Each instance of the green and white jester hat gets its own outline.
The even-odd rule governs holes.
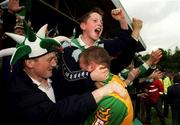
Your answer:
[[[16,47],[15,48],[11,48],[5,49],[0,51],[0,57],[5,56],[12,55],[10,62],[10,64],[14,64],[19,60],[25,57],[28,58],[33,58],[38,57],[47,53],[54,50],[56,48],[61,47],[61,42],[64,41],[70,41],[70,39],[66,37],[62,36],[58,36],[53,38],[46,37],[47,25],[47,24],[40,28],[38,32],[35,34],[32,29],[32,28],[28,26],[26,22],[24,22],[25,26],[25,36],[20,35],[12,33],[7,33],[6,31],[6,35],[10,37],[18,43]]]

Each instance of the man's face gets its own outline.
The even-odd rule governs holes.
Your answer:
[[[38,78],[48,78],[52,76],[52,72],[53,68],[57,66],[57,60],[56,53],[54,52],[50,52],[52,53],[49,53],[45,55],[35,59],[33,59],[32,66],[32,71],[34,75]]]
[[[101,35],[103,30],[103,25],[102,16],[97,13],[92,13],[88,19],[87,21],[82,23],[83,24],[83,28],[81,27],[83,31],[83,35],[85,35],[94,41],[97,41]]]
[[[20,28],[16,28],[14,32],[19,35],[24,35],[24,29]]]

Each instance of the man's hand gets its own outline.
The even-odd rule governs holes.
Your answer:
[[[93,91],[92,94],[96,102],[96,103],[100,101],[103,97],[108,95],[114,92],[114,93],[118,93],[117,94],[125,99],[127,98],[127,91],[123,86],[116,82],[112,82],[114,83],[107,84],[100,88]]]
[[[146,98],[149,96],[148,94],[144,92],[145,93],[141,93],[137,94],[137,96],[145,99]]]
[[[23,6],[19,6],[19,0],[9,0],[8,5],[8,12],[14,14],[18,12],[19,11],[25,7]]]
[[[97,67],[94,71],[90,73],[90,76],[93,81],[103,81],[107,79],[109,72],[108,68],[105,68],[105,67],[101,65]]]
[[[139,19],[135,18],[133,18],[132,21],[132,26],[133,30],[131,36],[138,41],[138,40],[140,36],[140,30],[141,30],[143,25],[143,21]]]
[[[126,30],[127,28],[128,30],[128,24],[125,18],[124,10],[120,8],[116,8],[118,9],[113,9],[111,12],[112,17],[117,21],[121,22],[120,23],[121,28]]]
[[[152,66],[157,64],[160,60],[162,56],[162,51],[159,49],[155,51],[152,51],[149,58],[146,62],[149,66]]]
[[[150,74],[152,75],[149,76],[149,78],[154,78],[152,79],[160,78],[158,79],[163,78],[164,74],[164,73],[159,70],[155,69],[157,70],[152,71],[154,72]]]
[[[127,98],[127,93],[128,93],[126,89],[120,84],[115,81],[116,82],[113,82],[111,83],[112,87],[111,86],[112,92],[116,93],[120,96],[125,99]]]

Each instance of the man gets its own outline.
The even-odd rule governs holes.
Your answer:
[[[179,101],[180,97],[180,90],[179,92],[180,88],[180,72],[179,72],[177,73],[176,73],[173,79],[174,84],[169,87],[167,93],[167,99],[171,107],[172,115],[172,125],[179,125],[180,123],[180,99]]]
[[[162,78],[164,89],[163,101],[164,103],[164,116],[167,117],[168,117],[169,109],[169,105],[167,101],[167,91],[168,87],[172,85],[172,82],[170,76],[172,73],[168,71],[165,71],[163,79]]]
[[[21,19],[18,15],[16,18],[16,25],[14,27],[14,33],[21,35],[24,35],[24,28],[23,23],[23,19]]]
[[[8,88],[7,95],[7,106],[5,115],[7,114],[6,120],[6,124],[10,124],[27,125],[54,125],[58,124],[65,125],[74,125],[79,124],[84,119],[93,111],[97,108],[97,102],[104,96],[116,91],[120,93],[119,89],[121,86],[115,83],[82,95],[76,95],[68,97],[64,96],[63,82],[63,77],[60,77],[60,73],[56,70],[52,70],[57,66],[57,59],[55,51],[59,48],[60,44],[58,41],[58,37],[54,38],[47,38],[45,34],[47,29],[46,25],[44,26],[35,34],[30,27],[26,24],[25,32],[25,36],[9,33],[5,33],[10,37],[15,40],[18,44],[15,49],[9,49],[13,54],[11,59],[10,64],[20,66],[10,83],[7,83]],[[106,68],[104,70],[103,76],[106,76]],[[94,75],[98,77],[101,75]]]
[[[24,35],[24,31],[23,22],[20,16],[18,16],[18,12],[24,7],[20,6],[19,5],[19,0],[12,0],[8,1],[8,7],[7,9],[3,9],[3,34],[5,34],[5,32],[13,32],[20,35]],[[10,64],[9,66],[10,58],[12,57],[7,56],[5,57],[3,57],[2,62],[3,60],[2,67],[2,83],[8,82],[9,79],[11,75],[10,70]],[[16,43],[10,38],[5,35],[3,35],[2,38],[3,38],[2,49],[10,48],[11,47],[15,47],[16,45]]]
[[[7,57],[3,57],[2,72],[3,72],[2,79],[3,82],[8,82],[11,76],[12,76],[10,62],[11,56],[5,56]],[[14,27],[14,33],[20,35],[24,36],[24,30],[23,21],[18,15],[16,18],[16,23]],[[7,46],[6,47],[8,48],[13,47],[17,46],[16,45],[13,40],[8,37],[5,35],[6,36],[4,40],[4,41]]]
[[[9,0],[8,4],[8,8],[7,9],[3,9],[3,26],[4,32],[13,32],[15,31],[15,27],[17,22],[17,16],[16,16],[20,10],[21,10],[25,7],[24,6],[20,6],[19,1],[20,0]],[[3,45],[3,49],[4,48],[14,47],[16,44],[12,41],[8,40],[10,41],[4,41]]]
[[[137,118],[138,116],[140,106],[140,102],[139,98],[142,97],[144,98],[145,97],[149,95],[145,93],[139,93],[139,90],[141,85],[138,84],[140,83],[136,81],[139,80],[135,78],[140,78],[147,73],[149,68],[156,65],[158,63],[162,56],[162,51],[159,49],[156,50],[151,52],[151,53],[147,61],[143,61],[144,63],[138,67],[134,67],[134,62],[133,62],[125,69],[119,73],[120,77],[125,80],[123,81],[127,84],[127,88],[128,92],[130,95],[133,105],[134,113],[134,117]],[[135,83],[134,81],[135,79]]]
[[[132,125],[133,123],[133,109],[130,97],[128,94],[127,90],[125,88],[126,84],[120,79],[120,77],[109,72],[109,76],[105,81],[101,82],[97,82],[95,83],[97,88],[100,88],[107,84],[112,84],[113,81],[115,81],[119,84],[123,85],[125,87],[121,89],[126,91],[127,95],[128,95],[126,99],[122,98],[116,94],[114,93],[112,93],[100,100],[99,104],[98,102],[98,107],[95,112],[92,113],[85,122],[85,125],[90,125],[95,124],[102,125],[106,124],[115,125]],[[80,67],[84,70],[90,72],[94,71],[99,65],[103,65],[109,69],[110,67],[110,61],[111,59],[106,50],[101,47],[96,46],[92,46],[87,49],[80,54],[80,61],[79,59]]]
[[[134,79],[140,76],[140,77],[144,75],[148,70],[151,67],[155,66],[160,60],[162,56],[162,51],[159,49],[156,50],[151,52],[151,53],[147,61],[143,61],[145,62],[138,67],[134,67],[134,63],[132,60],[132,63],[126,68],[119,73],[120,76],[124,79],[125,79],[125,83],[130,86],[133,84],[134,83],[132,83]]]
[[[68,92],[69,90],[68,94],[78,93],[82,93],[85,91],[91,91],[95,88],[93,83],[92,85],[91,80],[87,79],[89,76],[87,72],[82,72],[80,69],[78,62],[79,54],[86,49],[91,46],[100,46],[106,49],[110,55],[111,56],[113,56],[113,59],[111,61],[111,66],[110,68],[112,72],[116,74],[129,65],[133,58],[136,50],[137,43],[142,25],[142,21],[137,19],[133,19],[133,31],[131,32],[128,27],[128,24],[125,18],[125,15],[122,9],[118,8],[119,9],[113,9],[111,13],[112,17],[119,22],[121,31],[120,29],[117,36],[117,37],[113,39],[101,40],[99,39],[102,33],[103,29],[103,19],[102,21],[103,15],[102,10],[98,9],[100,8],[95,8],[83,16],[80,21],[80,27],[82,30],[82,34],[77,38],[71,40],[72,44],[64,49],[64,53],[62,58],[64,75],[67,80],[73,82],[66,85]],[[83,84],[77,84],[76,81],[78,81],[81,80]]]
[[[156,111],[160,121],[161,125],[165,125],[165,119],[162,108],[162,98],[164,91],[163,82],[162,84],[161,80],[163,76],[163,72],[161,75],[158,75],[154,76],[153,81],[151,81],[148,85],[146,82],[144,90],[148,95],[147,100],[145,103],[147,116],[146,115],[147,119],[147,123],[150,124],[151,124],[151,107],[154,107]]]

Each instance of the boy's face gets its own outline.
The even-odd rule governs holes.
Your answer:
[[[103,29],[103,25],[102,16],[97,13],[91,13],[91,14],[87,21],[82,23],[80,24],[82,25],[80,25],[83,31],[83,35],[87,35],[85,36],[88,37],[94,41],[98,40],[102,33]]]

